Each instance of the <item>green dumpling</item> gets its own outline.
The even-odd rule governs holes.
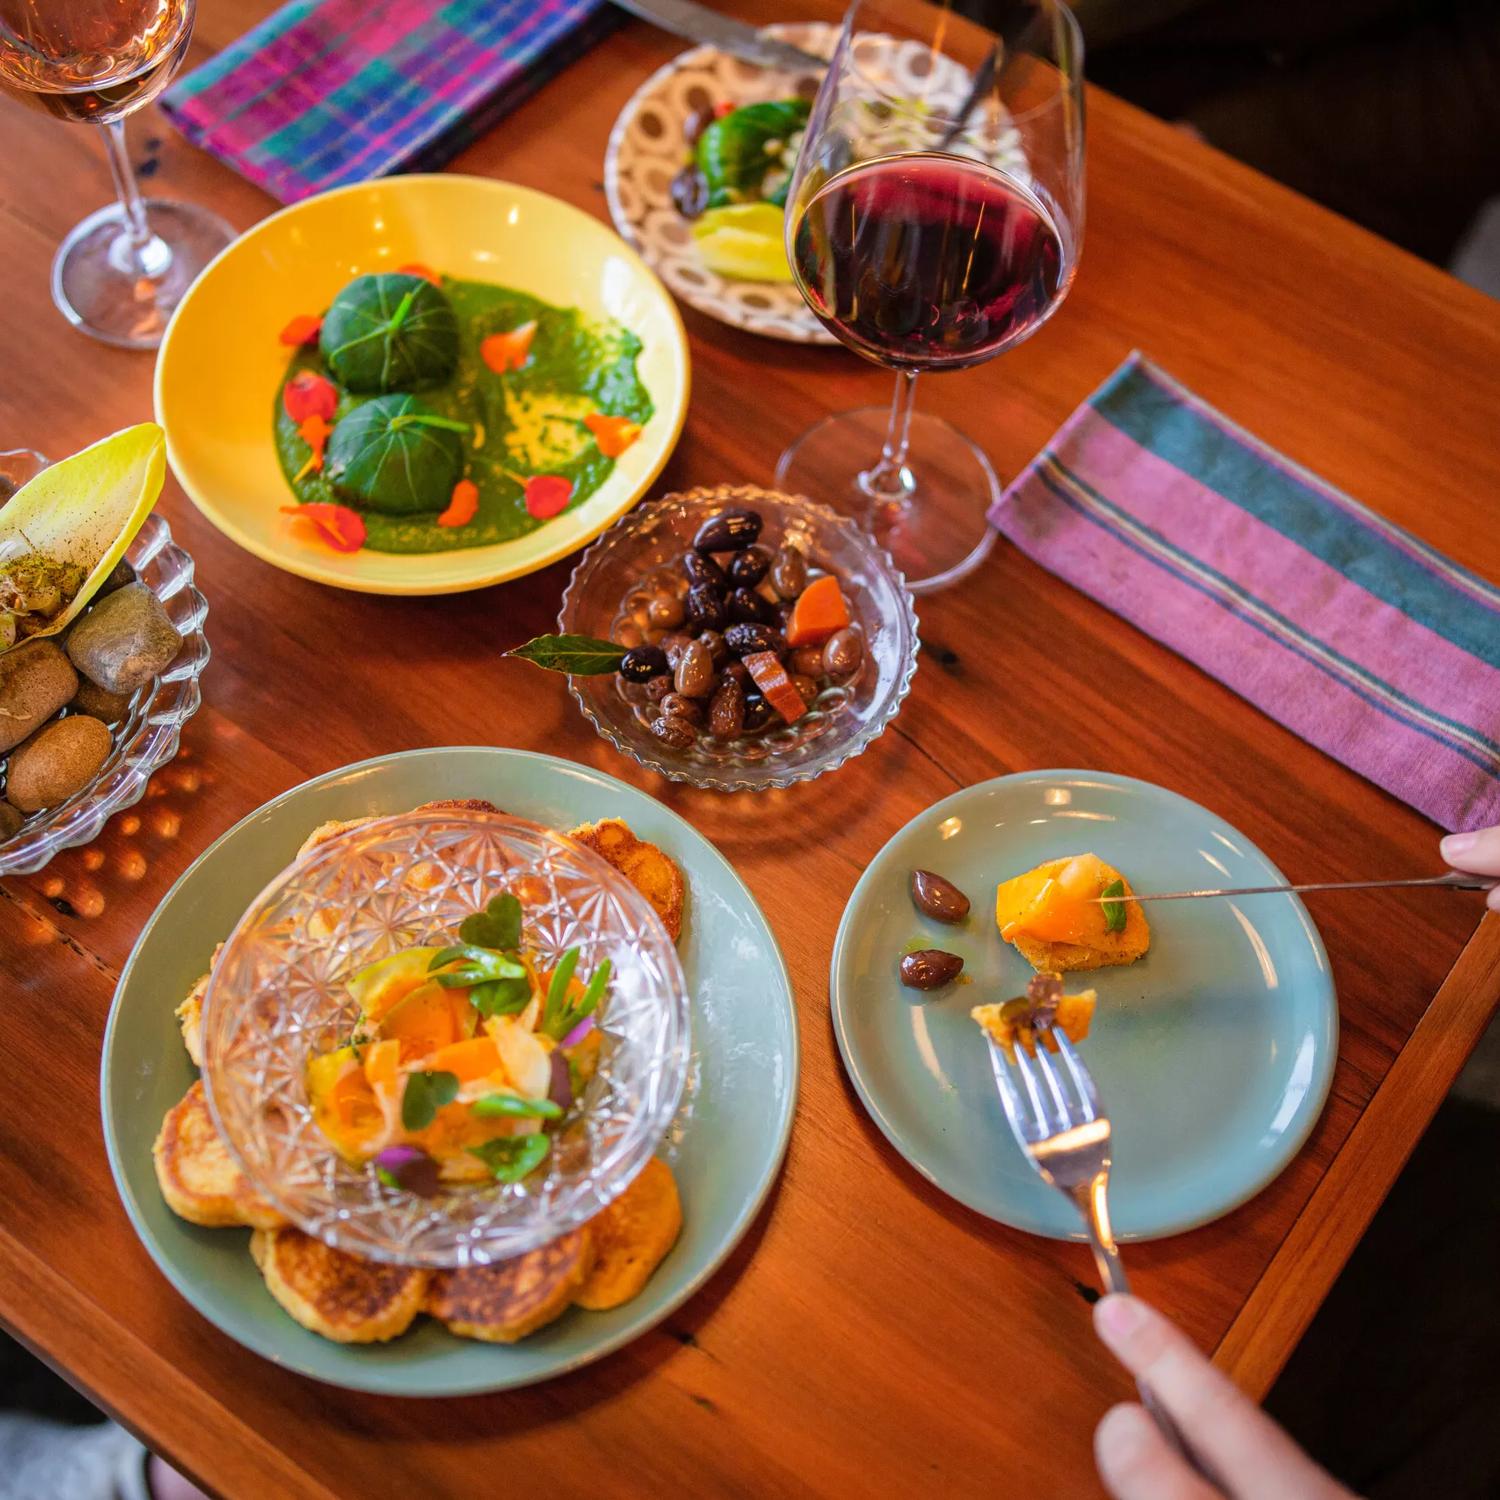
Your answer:
[[[327,448],[326,475],[339,495],[361,507],[393,516],[438,511],[446,507],[465,464],[461,435],[468,425],[439,415],[411,394],[393,393],[366,401],[335,423]]]
[[[444,293],[421,276],[380,272],[357,277],[340,292],[324,316],[319,339],[320,349],[332,375],[352,393],[371,393],[418,389],[444,382],[455,372],[460,341],[454,313]]]

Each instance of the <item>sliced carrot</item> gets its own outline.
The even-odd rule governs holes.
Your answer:
[[[477,485],[471,480],[461,479],[454,486],[448,507],[437,517],[437,525],[446,528],[458,528],[468,525],[478,512],[479,492]]]
[[[493,334],[482,340],[480,346],[481,357],[489,368],[499,374],[513,369],[518,370],[526,363],[537,326],[535,321],[530,321],[512,330]]]
[[[425,264],[417,262],[410,262],[397,268],[397,274],[403,274],[417,276],[440,288],[442,284],[440,275]]]
[[[752,679],[765,698],[787,723],[795,722],[806,710],[806,704],[775,653],[768,651],[746,655],[742,660]]]
[[[821,644],[838,631],[850,625],[850,614],[836,578],[826,574],[809,584],[794,605],[786,632],[787,644],[793,647]]]
[[[498,1070],[501,1064],[497,1046],[493,1038],[486,1035],[455,1042],[437,1049],[426,1061],[424,1066],[433,1071],[445,1071],[453,1073],[462,1084],[480,1079]]]

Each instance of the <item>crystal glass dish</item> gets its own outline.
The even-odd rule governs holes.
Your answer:
[[[251,905],[222,950],[204,998],[203,1077],[210,1110],[222,1137],[256,1190],[305,1232],[353,1254],[384,1262],[439,1267],[481,1264],[525,1253],[583,1223],[621,1193],[657,1148],[682,1097],[690,1049],[689,1000],[675,949],[646,899],[615,869],[573,840],[538,825],[499,814],[425,811],[364,822],[315,847],[282,872]],[[305,1078],[308,1058],[347,1042],[360,1013],[346,983],[368,964],[413,945],[449,945],[461,921],[504,890],[516,894],[524,911],[523,943],[545,967],[576,945],[582,974],[609,959],[613,974],[597,1020],[602,1042],[597,1072],[555,1132],[545,1164],[521,1183],[446,1183],[433,1199],[382,1186],[372,1168],[342,1160],[315,1121]]]
[[[564,595],[558,630],[610,639],[622,601],[651,571],[675,563],[703,522],[731,507],[757,510],[764,520],[763,539],[773,546],[785,539],[802,548],[811,563],[837,575],[852,617],[863,633],[866,657],[852,681],[826,687],[802,718],[727,742],[702,738],[686,751],[668,749],[649,732],[651,705],[625,697],[616,674],[569,677],[571,693],[599,734],[617,750],[671,780],[720,791],[779,789],[823,775],[862,752],[894,720],[917,668],[917,619],[909,589],[887,552],[851,519],[808,499],[748,486],[725,484],[672,495],[633,510],[592,545],[579,560]]]
[[[176,755],[183,724],[197,711],[201,700],[199,679],[211,653],[203,630],[208,604],[194,584],[194,563],[188,554],[173,541],[167,520],[155,512],[148,517],[125,554],[140,578],[162,601],[184,641],[176,659],[161,676],[135,693],[124,721],[111,726],[114,743],[109,757],[91,782],[67,801],[32,815],[9,841],[0,841],[0,876],[29,873],[43,868],[58,851],[92,842],[113,814],[140,801],[152,774]]]

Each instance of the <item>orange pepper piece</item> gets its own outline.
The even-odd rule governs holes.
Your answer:
[[[321,331],[322,317],[315,315],[296,315],[284,326],[279,335],[279,341],[283,344],[296,347],[310,345],[316,342]]]
[[[746,655],[742,660],[756,686],[771,705],[787,723],[795,722],[806,710],[806,704],[775,653],[767,651]]]
[[[478,486],[471,480],[461,479],[454,486],[448,507],[437,517],[437,525],[446,528],[457,528],[465,526],[471,522],[477,513],[479,498]]]
[[[492,334],[481,341],[480,348],[481,357],[491,370],[502,374],[512,369],[519,370],[526,363],[537,326],[534,320],[509,331]]]
[[[398,267],[396,273],[417,276],[440,288],[442,283],[440,275],[425,264],[418,262],[410,262]]]
[[[425,1060],[424,1065],[428,1070],[452,1072],[463,1084],[474,1081],[500,1070],[501,1062],[496,1042],[490,1036],[480,1036],[447,1044],[437,1049]]]
[[[622,416],[612,416],[596,412],[584,417],[584,424],[594,436],[602,456],[613,459],[625,452],[639,437],[642,429],[640,424]]]
[[[809,584],[795,603],[784,637],[790,647],[821,644],[838,631],[850,625],[850,614],[836,578],[826,574]]]

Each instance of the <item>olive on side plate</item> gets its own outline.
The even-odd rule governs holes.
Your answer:
[[[901,982],[908,987],[925,991],[936,989],[948,984],[957,978],[965,964],[961,956],[939,949],[925,949],[908,953],[901,958],[899,968]]]
[[[914,869],[910,877],[910,890],[912,901],[919,911],[937,921],[953,924],[962,922],[969,914],[971,902],[959,889],[944,877],[928,870]]]

